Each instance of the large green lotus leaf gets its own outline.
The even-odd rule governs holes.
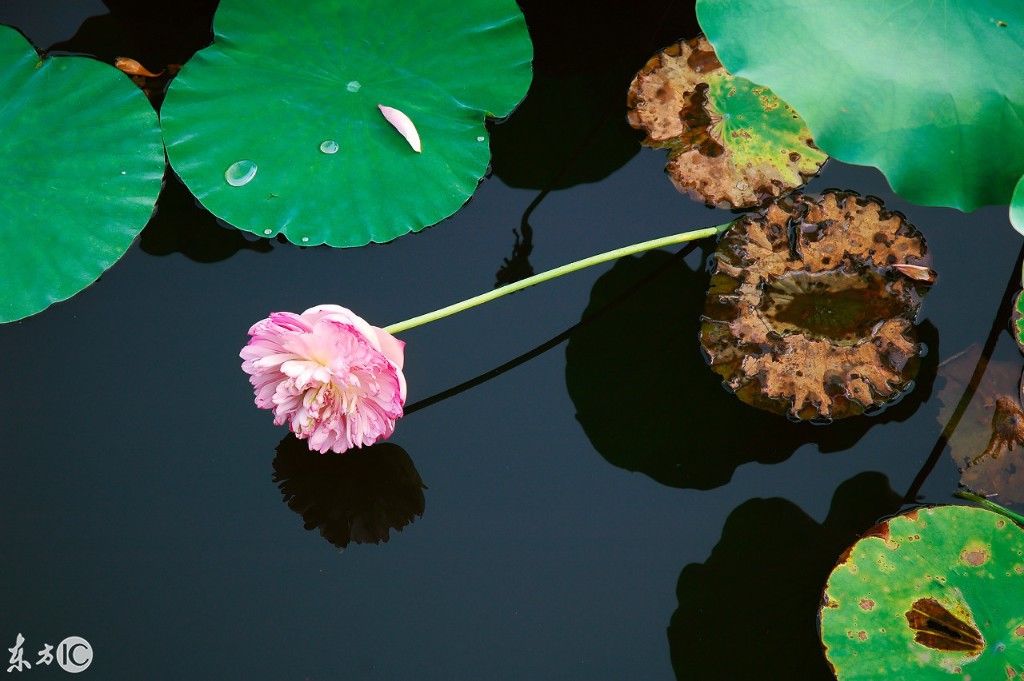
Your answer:
[[[348,247],[386,241],[433,224],[454,213],[472,194],[490,162],[485,117],[507,115],[524,95],[530,82],[532,49],[523,16],[513,0],[466,0],[456,3],[368,3],[351,0],[326,0],[297,6],[275,0],[223,0],[215,16],[213,45],[194,55],[171,84],[160,114],[170,163],[183,181],[208,210],[233,226],[265,237],[282,233],[295,244]],[[422,153],[416,153],[382,114],[377,105],[398,109],[412,120],[422,141]]]
[[[0,25],[0,182],[0,244],[0,323],[17,320],[39,312],[55,302],[65,300],[88,286],[124,254],[151,214],[161,185],[164,161],[156,114],[143,94],[122,72],[89,58],[64,56],[42,59],[29,42],[14,29]]]
[[[980,509],[957,506],[943,506],[916,510],[891,518],[855,544],[830,575],[821,612],[821,634],[826,653],[839,681],[859,679],[970,680],[1018,679],[1024,672],[1024,530],[1002,515]]]
[[[804,116],[819,147],[840,160],[881,168],[895,191],[913,202],[971,210],[987,203],[1006,204],[1024,169],[1024,78],[1020,77],[1024,54],[1024,4],[1017,0],[973,0],[969,2],[833,0],[697,0],[698,20],[724,65],[734,74],[769,87]]]

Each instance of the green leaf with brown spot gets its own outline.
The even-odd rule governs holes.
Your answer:
[[[967,680],[1015,679],[1024,677],[1024,530],[1000,514],[957,505],[918,509],[895,517],[873,529],[855,545],[834,569],[827,583],[821,615],[821,636],[827,657],[839,681],[862,679]]]
[[[1013,327],[1014,337],[1021,350],[1024,351],[1024,291],[1020,292],[1015,300],[1013,315]]]
[[[671,150],[666,170],[677,188],[714,206],[743,208],[756,206],[799,187],[815,174],[828,157],[814,145],[806,124],[793,109],[767,88],[727,73],[707,41],[702,36],[670,46],[648,61],[631,83],[628,100],[630,124],[646,133],[644,145]]]

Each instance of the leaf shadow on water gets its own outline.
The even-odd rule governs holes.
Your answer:
[[[163,71],[170,65],[184,64],[194,53],[212,42],[212,19],[218,0],[103,0],[110,13],[87,18],[72,37],[49,47],[48,52],[86,54],[111,64],[119,57],[129,57],[154,71]],[[179,252],[194,261],[207,263],[225,260],[242,249],[263,253],[272,250],[271,242],[261,239],[249,239],[241,232],[223,224],[199,204],[169,168],[165,173],[164,186],[154,214],[141,235],[140,246],[144,252],[159,256]],[[164,92],[158,92],[152,99],[154,107],[159,111]],[[160,80],[165,89],[169,78]]]
[[[493,172],[512,187],[552,190],[600,180],[630,160],[640,150],[639,135],[625,121],[625,102],[629,83],[638,68],[658,49],[674,41],[699,32],[692,3],[651,0],[623,3],[612,0],[552,2],[548,0],[519,0],[534,42],[534,78],[526,98],[506,121],[492,125],[491,147]]]
[[[197,51],[212,42],[212,18],[219,0],[103,0],[110,13],[91,17],[85,20],[73,37],[49,47],[49,51],[87,54],[111,64],[116,57],[131,57],[152,70],[159,70],[170,64],[183,64]]]
[[[784,418],[749,406],[727,391],[701,357],[698,334],[709,278],[705,271],[693,271],[681,261],[665,266],[671,254],[655,251],[640,257],[623,258],[594,284],[585,317],[638,279],[664,266],[665,271],[629,300],[573,334],[566,349],[566,383],[577,412],[576,417],[596,450],[613,466],[642,473],[667,486],[708,490],[728,483],[737,467],[748,462],[780,463],[805,443],[816,443],[822,453],[848,450],[875,424],[908,419],[931,394],[938,357],[938,331],[927,321],[918,326],[919,340],[928,347],[913,389],[900,400],[874,417],[854,417],[824,426],[790,422]]]
[[[663,0],[643,0],[626,4],[612,0],[553,2],[546,0],[519,0],[534,44],[534,77],[525,99],[505,121],[490,121],[493,172],[508,186],[541,190],[522,215],[510,254],[496,270],[495,288],[520,280],[535,273],[529,258],[533,248],[533,230],[529,217],[552,191],[602,180],[638,154],[641,136],[627,123],[625,105],[629,84],[636,71],[654,51],[680,38],[700,32],[692,5]]]
[[[736,679],[747,678],[819,680],[834,680],[819,643],[817,623],[825,582],[842,552],[883,517],[898,512],[903,497],[891,489],[887,478],[879,472],[864,472],[844,482],[836,489],[827,519],[820,525],[792,502],[781,498],[751,499],[736,508],[727,519],[719,542],[705,563],[687,565],[681,572],[677,587],[678,606],[667,630],[673,666],[677,679]]]
[[[301,516],[306,530],[319,529],[321,537],[342,550],[351,543],[359,544],[388,542],[392,530],[399,531],[423,515],[425,509],[424,484],[410,457],[401,446],[386,442],[340,454],[322,454],[309,450],[305,442],[289,434],[278,444],[273,462],[273,482],[279,487],[286,505]]]
[[[225,260],[243,249],[264,254],[274,249],[270,240],[254,237],[225,225],[202,206],[169,168],[165,172],[164,187],[157,202],[154,214],[140,236],[140,246],[143,251],[153,256],[163,256],[178,252],[197,262],[207,263]]]

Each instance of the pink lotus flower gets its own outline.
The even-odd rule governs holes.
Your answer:
[[[288,312],[274,313],[249,328],[250,341],[240,352],[243,371],[250,375],[257,407],[274,411],[276,425],[286,424],[299,439],[307,439],[310,450],[340,453],[354,447],[367,446],[392,435],[397,419],[402,417],[407,385],[402,370],[404,359],[404,343],[382,329],[372,326],[349,310],[336,305],[321,305],[307,310],[300,315]]]

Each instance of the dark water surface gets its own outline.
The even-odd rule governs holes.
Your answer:
[[[593,269],[405,334],[410,402],[418,401],[524,353],[579,321],[591,298],[614,299],[643,279],[647,282],[569,340],[558,346],[491,380],[408,415],[374,464],[307,461],[290,449],[266,412],[256,410],[237,355],[249,324],[270,312],[339,302],[381,326],[491,288],[531,203],[532,254],[517,265],[538,271],[620,245],[729,219],[678,194],[663,175],[664,154],[640,148],[622,119],[628,75],[659,47],[694,33],[691,5],[655,2],[527,5],[538,54],[536,93],[492,137],[495,171],[462,213],[435,227],[387,245],[344,251],[251,241],[218,226],[178,186],[163,197],[160,212],[125,258],[84,293],[33,318],[0,328],[0,444],[5,469],[0,484],[0,648],[24,634],[28,661],[43,644],[77,634],[91,641],[96,659],[86,676],[102,679],[827,679],[816,641],[814,610],[824,578],[839,552],[880,516],[896,511],[939,434],[936,363],[986,338],[1021,243],[1000,207],[970,213],[913,206],[893,196],[878,172],[831,162],[809,189],[837,187],[879,196],[923,230],[941,277],[925,301],[923,337],[932,348],[915,392],[880,417],[809,429],[754,411],[723,392],[697,353],[696,325],[707,282],[701,247],[680,259],[657,253]],[[161,6],[110,1],[111,16],[99,2],[0,2],[0,21],[22,27],[39,45],[102,55],[132,47],[158,59],[201,46],[200,2]],[[338,544],[350,538],[335,522],[362,493],[393,497],[385,513],[424,513],[385,544],[335,547],[284,502],[274,470],[291,503]],[[950,502],[957,476],[944,455],[920,492],[924,502]],[[33,666],[31,678],[64,673]],[[353,535],[374,535],[364,523]]]

